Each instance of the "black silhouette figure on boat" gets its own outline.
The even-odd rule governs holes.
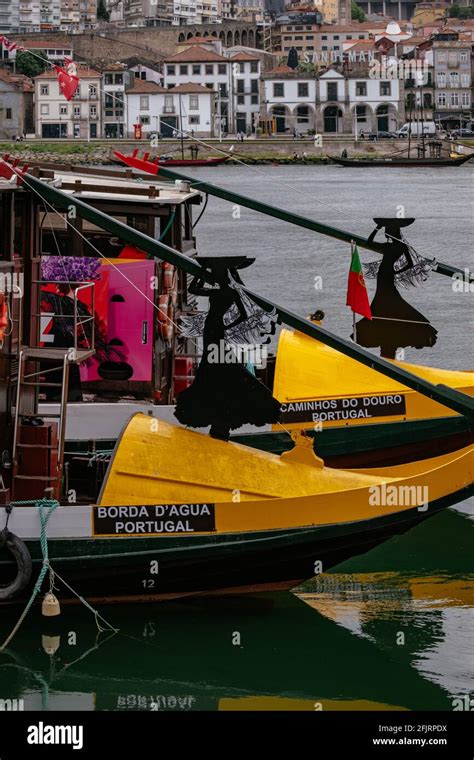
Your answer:
[[[209,298],[209,309],[206,315],[191,315],[181,319],[181,334],[189,336],[203,336],[203,353],[193,384],[178,395],[174,414],[180,423],[193,427],[210,427],[210,436],[228,441],[231,429],[236,429],[245,424],[261,425],[278,422],[280,414],[280,405],[265,385],[258,380],[240,347],[255,349],[270,340],[275,331],[276,316],[261,309],[248,298],[243,290],[238,270],[251,265],[254,260],[244,256],[234,257],[199,257],[198,261],[206,268],[210,268],[216,287],[206,287],[203,279],[195,277],[190,284],[189,293]]]
[[[412,224],[415,220],[411,218],[402,219],[394,218],[375,218],[376,227],[368,238],[371,243],[380,229],[385,229],[386,242],[378,244],[383,260],[364,265],[364,272],[367,278],[376,277],[377,283],[376,292],[371,304],[372,321],[364,317],[355,324],[355,339],[358,344],[365,347],[380,347],[382,357],[394,359],[398,348],[411,347],[418,349],[434,346],[437,339],[437,330],[432,326],[427,318],[401,297],[397,285],[407,286],[422,284],[436,263],[418,255],[402,235],[402,228]]]

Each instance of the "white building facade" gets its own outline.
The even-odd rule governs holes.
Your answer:
[[[265,118],[274,120],[274,131],[278,134],[300,134],[316,128],[316,103],[317,81],[312,73],[296,72],[285,65],[278,67],[264,77],[264,92],[262,114]]]
[[[205,24],[218,23],[219,19],[219,13],[218,0],[173,0],[173,25]]]
[[[231,88],[233,101],[234,125],[235,133],[253,133],[258,125],[260,110],[260,86],[261,62],[259,58],[244,51],[231,56]]]
[[[142,139],[158,134],[164,137],[176,137],[182,129],[184,134],[193,134],[197,137],[209,137],[213,135],[213,107],[214,93],[209,88],[190,82],[181,84],[171,89],[165,88],[152,82],[136,79],[127,91],[127,128],[128,136],[135,136],[135,125],[141,125]]]
[[[79,86],[73,98],[68,102],[60,90],[55,71],[47,71],[35,78],[35,135],[46,139],[67,138],[93,139],[102,137],[101,89],[102,77],[101,73],[91,69],[78,69],[78,75],[80,79]]]
[[[125,66],[121,64],[113,64],[103,71],[103,113],[104,137],[109,138],[120,138],[125,136],[127,126],[126,105],[125,92],[126,88],[134,77],[134,73],[127,71]]]
[[[262,112],[265,117],[273,120],[275,133],[298,134],[314,131],[318,133],[335,134],[341,133],[359,135],[361,131],[394,131],[403,123],[405,116],[403,101],[403,84],[399,79],[389,80],[370,79],[366,74],[345,76],[336,70],[329,70],[317,78],[312,74],[295,71],[285,66],[281,66],[264,76],[264,99]]]
[[[383,131],[394,132],[401,126],[404,119],[404,112],[402,99],[403,83],[399,78],[387,80],[356,77],[352,77],[347,80],[352,132],[357,129],[357,135],[362,131]]]
[[[192,83],[209,89],[214,95],[214,124],[213,128],[216,134],[225,133],[234,131],[234,116],[232,96],[232,65],[230,59],[197,45],[194,45],[165,60],[164,65],[164,86],[169,89]]]
[[[95,28],[97,24],[97,0],[0,0],[0,33],[4,34],[45,32],[52,31],[81,31]]]

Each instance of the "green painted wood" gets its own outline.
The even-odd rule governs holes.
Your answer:
[[[440,384],[435,385],[358,346],[354,343],[341,338],[291,311],[245,288],[244,289],[248,296],[265,310],[269,311],[276,310],[279,322],[294,328],[330,347],[432,399],[470,418],[474,418],[474,399],[466,395]],[[162,242],[157,241],[96,209],[84,202],[28,174],[24,178],[24,184],[51,204],[66,211],[74,207],[79,216],[131,244],[192,274],[200,277],[207,283],[214,283],[210,270],[206,270],[192,259],[180,253]]]
[[[354,242],[357,246],[381,253],[380,245],[365,238],[302,216],[278,207],[273,206],[223,188],[212,183],[204,182],[193,177],[160,166],[158,176],[173,180],[184,180],[190,183],[193,189],[254,210],[292,224],[349,243]],[[466,276],[465,271],[442,262],[438,262],[436,268],[432,271],[451,277],[455,274]],[[474,274],[469,278],[474,283]]]
[[[248,551],[249,545],[264,544],[268,547],[270,540],[276,547],[289,549],[303,543],[312,535],[322,542],[346,538],[355,532],[361,534],[379,528],[396,528],[390,533],[397,534],[396,523],[404,523],[413,518],[426,519],[415,508],[377,517],[371,519],[317,526],[303,526],[295,528],[229,533],[166,535],[112,538],[98,537],[48,539],[49,555],[53,565],[62,566],[65,572],[79,574],[85,569],[89,575],[91,561],[95,570],[112,565],[132,570],[135,565],[142,569],[147,565],[149,555],[159,557],[163,552],[163,562],[183,562],[188,555],[197,558],[221,554],[239,558]],[[469,497],[474,493],[473,485],[429,503],[429,510],[426,516],[430,517],[433,513]],[[26,539],[25,542],[31,554],[35,567],[42,563],[41,544],[35,539]],[[0,560],[0,568],[11,565],[12,559]]]
[[[434,419],[347,426],[323,429],[317,433],[311,429],[305,431],[308,436],[315,439],[317,453],[322,457],[368,452],[386,447],[397,447],[414,443],[428,443],[434,440],[458,434],[473,432],[473,426],[463,417],[449,417]],[[231,435],[231,441],[252,447],[279,454],[292,448],[294,444],[288,432],[271,432],[243,433]]]

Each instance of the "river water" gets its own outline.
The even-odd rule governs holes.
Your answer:
[[[474,697],[474,507],[472,499],[437,516],[408,533],[305,584],[295,594],[279,593],[220,599],[193,599],[153,605],[101,607],[102,614],[119,632],[98,632],[93,615],[84,608],[65,607],[59,622],[46,622],[34,609],[6,654],[0,655],[0,699],[19,699],[24,709],[149,710],[322,709],[326,710],[375,709],[460,709],[467,694]],[[403,205],[405,216],[417,218],[405,234],[418,252],[463,268],[472,265],[473,236],[472,207],[474,173],[471,168],[352,170],[326,166],[264,167],[226,167],[194,173],[231,189],[361,235],[370,234],[373,216],[395,216]],[[351,318],[345,302],[350,246],[212,198],[196,230],[201,255],[246,254],[257,259],[252,268],[243,273],[246,284],[304,315],[320,306],[326,313],[325,326],[344,337],[350,334]],[[455,292],[449,278],[433,274],[424,286],[404,293],[404,297],[430,319],[438,331],[438,342],[432,350],[407,351],[407,360],[446,368],[473,369],[471,293]],[[16,620],[17,613],[1,611],[0,630],[2,641]],[[375,255],[361,251],[363,261],[371,261]],[[322,288],[315,290],[315,277],[322,277]]]

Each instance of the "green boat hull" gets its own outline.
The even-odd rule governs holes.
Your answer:
[[[455,416],[435,419],[330,428],[317,433],[308,429],[308,435],[314,438],[314,447],[317,454],[322,457],[329,466],[341,468],[372,467],[395,465],[410,461],[428,458],[448,453],[471,444],[474,440],[472,423],[464,417]],[[276,454],[280,454],[292,448],[293,444],[290,433],[284,432],[276,432],[234,435],[232,441]]]

